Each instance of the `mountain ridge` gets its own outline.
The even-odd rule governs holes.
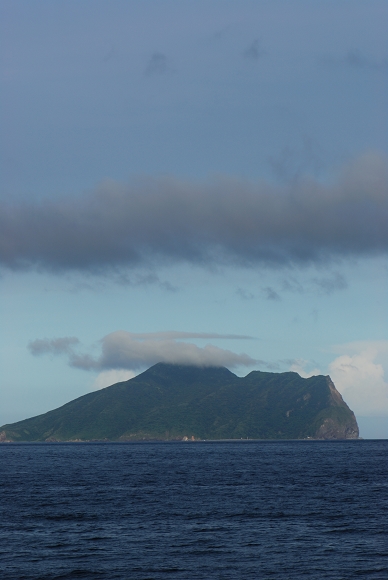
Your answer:
[[[213,439],[357,439],[359,434],[356,418],[342,398],[329,376],[319,375],[305,379],[295,372],[275,373],[253,371],[244,377],[239,377],[224,367],[203,367],[157,363],[136,377],[84,395],[44,414],[0,427],[0,442],[32,441],[119,441]]]

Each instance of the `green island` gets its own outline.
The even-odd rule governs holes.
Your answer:
[[[38,416],[0,427],[0,442],[127,441],[219,440],[226,439],[358,439],[359,433],[356,418],[336,389],[329,376],[314,376],[306,379],[293,372],[276,373],[253,371],[244,377],[239,377],[224,367],[198,367],[158,363],[134,378],[82,396],[56,409]]]

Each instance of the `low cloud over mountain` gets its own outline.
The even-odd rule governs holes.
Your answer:
[[[105,336],[101,341],[101,354],[97,357],[80,352],[76,347],[79,342],[75,337],[67,337],[51,339],[37,339],[29,343],[29,350],[33,355],[50,354],[58,355],[62,354],[67,356],[70,366],[86,370],[103,371],[113,369],[121,369],[136,370],[150,366],[159,362],[178,364],[202,366],[224,366],[231,368],[238,366],[254,366],[258,361],[243,353],[239,354],[208,344],[203,347],[199,347],[192,343],[184,342],[185,339],[248,339],[252,337],[236,335],[225,335],[202,333],[174,332],[144,333],[131,333],[124,331],[116,331]]]

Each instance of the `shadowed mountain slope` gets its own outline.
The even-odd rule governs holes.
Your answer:
[[[0,441],[81,441],[99,440],[122,441],[151,440],[173,440],[186,438],[205,439],[300,439],[306,438],[331,439],[358,439],[358,427],[355,417],[328,376],[316,376],[306,379],[293,372],[273,373],[254,371],[241,379],[223,367],[202,367],[174,365],[159,363],[132,379],[80,397],[54,410],[42,415],[0,427]]]

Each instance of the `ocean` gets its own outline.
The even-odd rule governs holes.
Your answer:
[[[4,444],[0,446],[1,475],[0,482],[0,576],[1,580],[102,579],[158,580],[173,579],[261,579],[388,579],[388,565],[386,525],[388,520],[387,467],[388,441],[265,441],[142,443]]]

